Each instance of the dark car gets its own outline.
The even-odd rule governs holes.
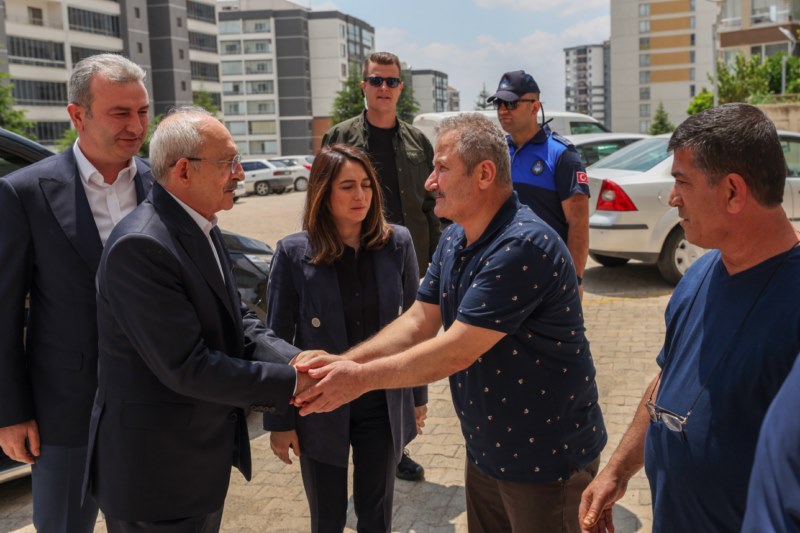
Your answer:
[[[243,302],[264,321],[266,314],[266,288],[273,252],[270,246],[258,240],[222,230],[223,238],[228,249],[237,286]],[[21,136],[0,128],[0,178],[14,171],[54,154],[50,150]],[[29,466],[12,460],[0,451],[0,483],[28,475],[30,471]]]

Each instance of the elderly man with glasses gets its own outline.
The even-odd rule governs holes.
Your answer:
[[[699,247],[716,250],[705,254],[690,268],[676,288],[666,310],[666,339],[656,362],[662,369],[645,391],[631,425],[607,465],[584,492],[579,515],[585,531],[613,531],[611,507],[624,495],[629,479],[644,465],[653,495],[653,532],[694,531],[741,531],[748,487],[760,427],[768,408],[791,369],[800,348],[800,259],[799,234],[782,209],[787,165],[774,124],[757,108],[744,104],[727,104],[690,117],[674,131],[668,147],[674,154],[672,171],[675,181],[668,203],[677,209],[686,239]]]
[[[521,202],[529,206],[539,217],[553,228],[567,245],[574,263],[580,286],[588,255],[589,186],[587,174],[576,150],[572,144],[545,125],[540,127],[537,114],[542,107],[538,85],[532,76],[523,70],[505,72],[500,81],[496,93],[487,99],[497,110],[499,122],[506,133],[512,164],[511,173],[514,186]]]

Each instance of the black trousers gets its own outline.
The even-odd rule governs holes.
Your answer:
[[[223,507],[217,511],[207,515],[173,520],[154,522],[132,521],[125,521],[106,517],[106,525],[108,533],[219,533],[223,511]]]
[[[395,470],[399,458],[395,455],[385,393],[381,390],[368,393],[350,403],[350,440],[353,456],[353,499],[359,533],[383,533],[391,531],[391,523]],[[345,528],[347,509],[347,468],[320,462],[302,455],[300,459],[303,481],[310,508],[311,520],[311,532],[316,533],[341,533]],[[326,435],[319,435],[315,437],[324,439]]]

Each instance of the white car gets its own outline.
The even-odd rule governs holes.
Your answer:
[[[674,181],[671,174],[673,155],[666,151],[670,135],[666,134],[642,140],[615,153],[591,166],[587,170],[591,194],[589,252],[592,259],[605,266],[620,266],[632,259],[656,265],[664,278],[675,285],[685,272],[706,251],[688,242],[680,225],[677,209],[669,206],[669,197]],[[785,187],[783,207],[792,222],[797,226],[800,219],[800,202],[793,201],[800,191],[800,133],[779,132],[789,171]]]
[[[243,197],[247,195],[247,191],[246,186],[244,180],[237,182],[237,186],[234,192],[234,203],[238,201],[240,197]]]
[[[248,194],[255,194],[263,196],[273,193],[279,194],[285,192],[293,183],[296,176],[296,170],[271,163],[265,159],[253,159],[240,161],[245,174],[245,185]]]
[[[588,166],[608,156],[626,146],[645,138],[649,138],[651,135],[635,133],[607,133],[596,133],[574,134],[565,136],[576,148],[584,164]]]
[[[306,191],[308,186],[308,182],[312,165],[315,156],[311,155],[305,155],[303,156],[281,156],[268,159],[270,162],[292,168],[297,173],[293,184],[294,191]]]

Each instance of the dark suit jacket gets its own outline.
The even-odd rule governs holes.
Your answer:
[[[226,250],[219,257],[229,282],[225,285],[208,240],[191,216],[156,182],[147,200],[116,226],[106,245],[98,271],[99,384],[91,419],[87,472],[93,495],[106,516],[128,521],[159,521],[207,514],[222,508],[233,464],[249,479],[251,467],[245,408],[253,407],[265,411],[286,412],[293,392],[296,372],[285,363],[299,351],[268,332],[258,318],[243,307],[233,282]]]
[[[85,447],[92,404],[97,384],[97,330],[95,300],[95,275],[102,251],[102,245],[71,148],[63,153],[53,156],[0,179],[0,318],[0,428],[36,418],[43,444]],[[135,178],[138,202],[143,201],[153,181],[149,167],[136,158],[138,173]],[[30,313],[24,340],[25,314],[25,298],[30,292]]]
[[[301,349],[322,349],[334,354],[341,354],[349,349],[336,270],[334,265],[313,265],[309,262],[313,255],[307,234],[303,232],[286,237],[278,243],[272,263],[268,291],[268,323],[277,335]],[[379,291],[379,325],[382,329],[414,303],[419,280],[419,272],[409,230],[401,226],[393,226],[393,237],[384,247],[373,252],[374,269]],[[302,453],[315,460],[341,466],[347,466],[349,453],[349,405],[345,405],[332,412],[299,417],[293,407],[286,416],[265,415],[265,429],[274,431],[297,430]],[[411,389],[395,389],[386,391],[388,409],[396,456],[400,457],[404,446],[416,436],[415,406],[427,404],[427,386]]]

